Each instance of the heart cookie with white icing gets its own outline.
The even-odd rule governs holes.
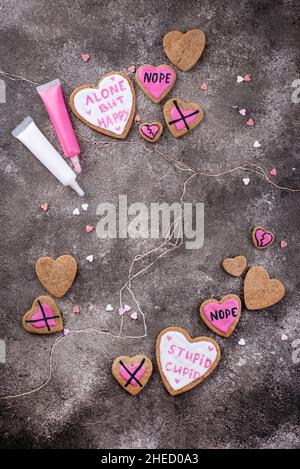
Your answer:
[[[168,327],[159,334],[156,345],[156,356],[160,374],[165,386],[169,393],[173,396],[183,393],[191,389],[207,378],[215,369],[220,359],[221,355],[220,347],[216,341],[207,337],[201,337],[191,338],[187,332],[183,329],[178,327]]]
[[[129,132],[135,115],[136,107],[136,99],[134,87],[130,78],[122,72],[117,72],[113,71],[103,76],[96,87],[91,85],[83,85],[73,91],[70,97],[70,105],[73,112],[78,118],[98,132],[119,139],[125,139]]]

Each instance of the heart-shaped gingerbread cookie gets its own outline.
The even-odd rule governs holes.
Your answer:
[[[180,137],[197,126],[201,122],[203,118],[203,110],[198,104],[194,103],[187,103],[179,98],[172,98],[166,102],[163,108],[163,111],[166,122],[170,131],[175,138]]]
[[[69,290],[73,283],[77,272],[77,261],[72,255],[63,255],[54,260],[48,256],[39,258],[35,265],[35,269],[38,279],[46,290],[55,297],[60,298]]]
[[[136,72],[136,80],[139,85],[152,102],[159,103],[170,91],[174,85],[176,78],[176,73],[169,65],[163,64],[156,67],[150,64],[146,64],[139,67]]]
[[[242,275],[242,274],[245,270],[247,265],[247,261],[245,257],[243,256],[237,256],[233,258],[226,258],[223,262],[223,267],[226,272],[233,276],[238,277]]]
[[[241,302],[239,297],[233,293],[225,296],[219,301],[215,299],[209,299],[203,302],[200,306],[200,315],[202,319],[208,327],[221,336],[225,337],[229,337],[235,328],[241,316]]]
[[[203,31],[199,29],[195,29],[184,33],[177,31],[173,31],[166,34],[163,39],[163,45],[165,53],[171,62],[181,70],[186,71],[193,67],[200,58],[205,48],[205,35]]]
[[[35,299],[30,310],[25,313],[22,319],[22,325],[26,331],[35,334],[51,334],[63,330],[63,323],[61,314],[56,304],[50,297],[46,296],[40,296]]]
[[[252,241],[256,248],[260,249],[264,249],[268,247],[272,244],[273,244],[275,237],[272,231],[266,231],[263,227],[259,226],[258,226],[253,229],[252,236]]]
[[[152,373],[153,368],[151,360],[147,357],[143,355],[137,355],[133,357],[121,356],[116,358],[112,366],[112,373],[115,378],[120,385],[129,393],[134,396],[141,392],[148,381]]]
[[[142,137],[147,141],[153,143],[157,141],[160,137],[163,131],[163,125],[159,122],[155,121],[157,122],[146,123],[148,122],[142,123],[139,127],[139,132]]]
[[[247,310],[257,310],[267,308],[279,302],[285,296],[285,287],[278,279],[270,279],[268,272],[261,266],[252,266],[247,273],[244,284],[244,300]]]
[[[133,84],[130,78],[122,72],[110,72],[102,77],[99,82],[97,87],[90,85],[83,85],[73,91],[70,98],[70,105],[72,110],[77,117],[95,130],[103,134],[119,139],[125,139],[131,127],[135,115],[136,103],[136,98]]]
[[[187,332],[183,329],[178,327],[170,327],[165,329],[159,334],[156,344],[156,353],[157,361],[161,377],[168,392],[173,396],[183,393],[191,389],[204,380],[211,374],[219,362],[221,354],[219,345],[216,341],[207,337],[201,337],[191,338]]]

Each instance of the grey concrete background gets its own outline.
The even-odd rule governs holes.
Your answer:
[[[276,189],[256,174],[250,174],[250,184],[244,187],[242,179],[247,173],[240,171],[218,178],[197,177],[189,184],[185,200],[205,203],[205,244],[198,252],[179,249],[159,263],[132,285],[146,316],[148,336],[142,339],[118,339],[94,333],[72,334],[61,341],[55,352],[55,370],[51,382],[37,394],[1,401],[0,446],[4,448],[138,448],[291,448],[299,446],[299,366],[292,361],[292,342],[299,337],[299,246],[297,237],[299,228],[299,194]],[[102,74],[114,69],[125,71],[131,65],[167,63],[162,46],[162,37],[167,31],[203,28],[207,36],[207,46],[202,60],[189,73],[180,72],[171,95],[201,103],[206,117],[200,127],[180,140],[175,140],[166,129],[156,148],[201,171],[218,172],[252,161],[269,171],[275,166],[278,172],[276,181],[283,186],[299,187],[299,105],[292,103],[292,81],[299,77],[299,1],[106,1],[82,0],[58,2],[46,0],[15,1],[0,0],[0,61],[2,70],[42,83],[58,77],[62,80],[65,96],[82,83],[96,83]],[[184,176],[158,155],[148,153],[142,145],[111,145],[101,148],[80,138],[83,171],[79,181],[85,191],[89,209],[76,218],[71,211],[81,203],[75,193],[59,184],[9,132],[26,116],[31,115],[55,146],[59,147],[45,110],[33,84],[5,79],[7,87],[7,104],[0,104],[1,224],[1,289],[0,339],[7,341],[7,362],[0,365],[0,396],[23,392],[39,386],[47,377],[50,346],[55,338],[31,336],[23,330],[20,321],[22,314],[31,307],[33,299],[44,292],[35,275],[34,262],[39,256],[72,253],[77,257],[79,265],[78,277],[69,293],[57,302],[63,313],[66,327],[72,330],[91,327],[118,333],[120,321],[118,314],[104,312],[108,302],[118,309],[118,291],[126,280],[130,263],[134,256],[158,243],[154,240],[99,240],[94,232],[87,236],[83,226],[97,223],[96,208],[100,202],[117,202],[119,194],[128,194],[128,202],[175,202],[180,198]],[[245,254],[250,265],[259,264],[285,283],[287,293],[285,299],[270,309],[257,312],[244,312],[238,328],[229,339],[218,338],[199,320],[197,305],[209,296],[219,297],[230,292],[242,295],[243,278],[230,278],[219,266],[224,257]],[[182,326],[192,335],[206,335],[217,338],[224,352],[221,361],[214,375],[189,393],[171,399],[164,388],[155,363],[155,338],[161,330],[170,325]],[[134,400],[119,387],[110,372],[112,360],[121,353],[131,355],[142,352],[154,360],[154,373],[145,390]],[[274,230],[278,239],[273,247],[262,253],[251,245],[249,233],[257,223]],[[137,110],[144,120],[162,119],[161,106],[155,105],[137,88]],[[73,118],[77,133],[86,138],[110,142],[109,138],[97,134]],[[136,322],[126,318],[124,333],[132,335],[143,334],[141,316]],[[255,128],[249,128],[234,106],[245,107],[255,122]],[[235,76],[251,73],[252,82],[238,85]],[[137,125],[133,125],[127,142],[138,141]],[[47,200],[50,210],[44,214],[38,206]],[[81,305],[81,313],[75,316],[71,310],[75,304]],[[92,56],[87,64],[80,59],[85,51]],[[205,93],[198,89],[204,80],[210,89]],[[280,249],[280,239],[288,240],[288,249]],[[258,151],[252,147],[256,138],[263,144]],[[91,265],[85,259],[89,253],[95,256]],[[247,342],[244,348],[237,344],[242,337]],[[284,332],[289,340],[280,340]]]

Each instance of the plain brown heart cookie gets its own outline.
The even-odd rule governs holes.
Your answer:
[[[137,355],[133,357],[124,356],[120,356],[116,358],[112,366],[112,373],[115,378],[120,385],[130,394],[134,396],[141,392],[148,381],[152,373],[153,368],[151,360],[147,357],[143,355]]]
[[[164,117],[166,121],[168,127],[173,136],[176,138],[180,137],[196,127],[202,121],[203,117],[203,110],[198,104],[194,103],[187,103],[183,100],[179,98],[172,98],[166,102],[163,108]]]
[[[247,264],[247,259],[243,256],[237,256],[233,258],[226,258],[223,262],[223,267],[226,272],[233,276],[237,277],[241,276],[245,269]]]
[[[63,255],[54,260],[50,257],[42,257],[38,259],[35,265],[35,269],[38,279],[46,290],[55,297],[60,298],[69,290],[73,283],[77,272],[77,261],[72,255]]]
[[[205,35],[203,31],[199,29],[195,29],[184,33],[177,31],[173,31],[166,34],[163,39],[163,45],[165,53],[169,60],[182,71],[186,71],[193,67],[200,58],[205,48]]]
[[[25,313],[22,319],[22,324],[25,330],[30,333],[37,334],[51,334],[63,330],[63,323],[61,314],[55,302],[50,297],[46,296],[38,296],[34,301],[30,310]]]
[[[244,284],[244,300],[247,310],[257,310],[269,307],[280,301],[285,296],[285,287],[278,279],[270,279],[268,272],[262,266],[252,266],[247,273]]]

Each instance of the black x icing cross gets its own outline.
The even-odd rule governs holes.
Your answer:
[[[133,373],[129,370],[127,368],[124,363],[120,360],[120,364],[127,372],[130,376],[129,380],[128,380],[124,386],[125,387],[127,387],[131,382],[133,379],[141,388],[142,386],[142,385],[135,376],[139,370],[140,370],[143,365],[145,361],[145,357]]]
[[[189,128],[188,124],[186,120],[187,118],[199,113],[199,110],[195,110],[195,111],[185,116],[183,114],[176,100],[174,100],[173,103],[181,117],[170,122],[169,121],[169,125],[174,124],[181,121],[182,120],[187,130],[189,130]]]
[[[31,320],[27,320],[24,322],[29,323],[34,323],[42,321],[46,322],[44,327],[47,327],[48,332],[50,332],[50,327],[48,323],[48,320],[59,318],[59,316],[51,316],[47,317],[43,308],[42,305],[38,299],[37,301],[42,312],[43,318]]]

